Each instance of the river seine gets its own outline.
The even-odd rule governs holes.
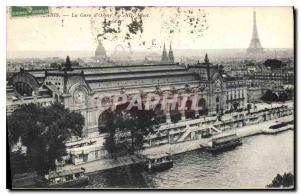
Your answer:
[[[243,144],[233,150],[224,152],[219,154],[212,154],[202,150],[197,150],[174,156],[174,167],[165,171],[152,173],[144,171],[142,167],[136,166],[130,166],[103,171],[90,174],[90,184],[86,188],[174,188],[178,189],[189,188],[246,188],[265,188],[278,173],[290,172],[294,174],[294,131],[287,131],[274,135],[260,135],[243,138]]]

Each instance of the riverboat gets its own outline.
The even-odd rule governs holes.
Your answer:
[[[277,134],[277,133],[289,130],[292,130],[293,129],[293,125],[289,124],[290,123],[280,122],[276,121],[274,125],[272,125],[267,129],[263,130],[263,133],[266,134]]]
[[[172,156],[170,153],[167,153],[163,154],[157,154],[149,155],[145,156],[146,160],[145,162],[145,166],[146,170],[151,171],[160,171],[168,169],[172,167],[173,167],[173,163]]]
[[[199,145],[202,147],[206,150],[212,152],[219,152],[232,149],[240,145],[242,145],[241,139],[235,134],[231,134],[229,135],[223,136],[221,137],[213,138],[205,145]]]
[[[58,171],[53,171],[51,172],[45,177],[47,181],[45,185],[45,187],[54,188],[76,188],[84,186],[88,184],[89,182],[89,177],[84,174],[85,170],[84,168],[78,168],[74,169]]]

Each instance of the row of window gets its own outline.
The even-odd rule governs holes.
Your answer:
[[[54,84],[55,85],[62,85],[62,83],[54,82],[54,83],[46,81],[45,84],[48,85]]]
[[[49,80],[62,81],[62,78],[60,77],[50,77],[52,76],[46,78],[50,79]]]
[[[293,78],[291,77],[275,77],[261,76],[256,76],[255,79],[266,80],[279,80],[277,79],[284,80],[289,80]]]
[[[230,100],[238,98],[244,98],[244,90],[241,90],[237,91],[233,91],[234,93],[231,92],[230,95],[228,91],[227,92],[227,100],[229,100],[230,98]]]
[[[253,75],[257,76],[261,76],[276,77],[284,77],[293,76],[291,74],[287,74],[273,73],[266,74],[264,73],[256,73]]]
[[[102,83],[101,85],[106,87],[113,86],[123,86],[129,84],[136,84],[134,85],[141,84],[158,83],[172,82],[177,81],[187,81],[187,79],[183,77],[184,78],[175,77],[177,78],[167,78],[162,80],[158,79],[159,80],[154,79],[150,80],[149,79],[145,80],[141,79],[142,80],[137,80],[129,82],[125,81],[119,82],[112,82]],[[99,85],[100,87],[100,82]]]

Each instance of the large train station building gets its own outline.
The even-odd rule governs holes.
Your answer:
[[[53,69],[21,70],[8,79],[7,86],[7,113],[9,114],[21,104],[35,103],[45,107],[53,102],[60,102],[70,109],[81,113],[85,119],[85,126],[83,130],[83,136],[98,134],[99,130],[105,123],[105,109],[102,104],[107,103],[117,97],[126,95],[128,102],[138,93],[142,98],[150,94],[156,94],[160,96],[167,96],[171,97],[175,94],[188,94],[198,96],[197,104],[201,109],[188,114],[187,111],[179,111],[181,119],[196,118],[209,115],[217,115],[231,109],[236,109],[240,107],[245,107],[247,102],[247,87],[245,83],[242,79],[225,74],[221,66],[210,64],[207,54],[203,61],[192,65],[183,65],[169,61],[156,64],[128,65],[103,65],[95,67],[72,67],[72,63],[68,57],[63,68]],[[162,123],[173,123],[171,109],[165,109],[158,112],[162,117]],[[165,49],[162,55],[166,55]],[[173,57],[173,52],[169,52]]]

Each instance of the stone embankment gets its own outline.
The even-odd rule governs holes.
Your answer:
[[[140,158],[135,155],[129,155],[131,156],[126,156],[115,159],[102,159],[78,165],[68,165],[63,168],[66,169],[72,169],[76,167],[82,167],[86,169],[86,173],[110,169],[123,166],[126,166],[143,162],[145,160],[142,158]],[[206,144],[211,138],[206,138],[204,139],[194,140],[188,141],[184,141],[179,143],[171,144],[167,144],[159,146],[148,148],[139,153],[145,155],[151,154],[164,153],[170,152],[173,154],[178,154],[194,150],[201,148],[200,144]],[[260,134],[262,133],[263,129],[267,128],[271,125],[276,121],[289,121],[293,120],[293,114],[285,117],[275,119],[260,123],[246,126],[224,131],[223,133],[218,134],[218,136],[223,136],[227,134],[231,134],[236,133],[240,138],[244,137]]]

